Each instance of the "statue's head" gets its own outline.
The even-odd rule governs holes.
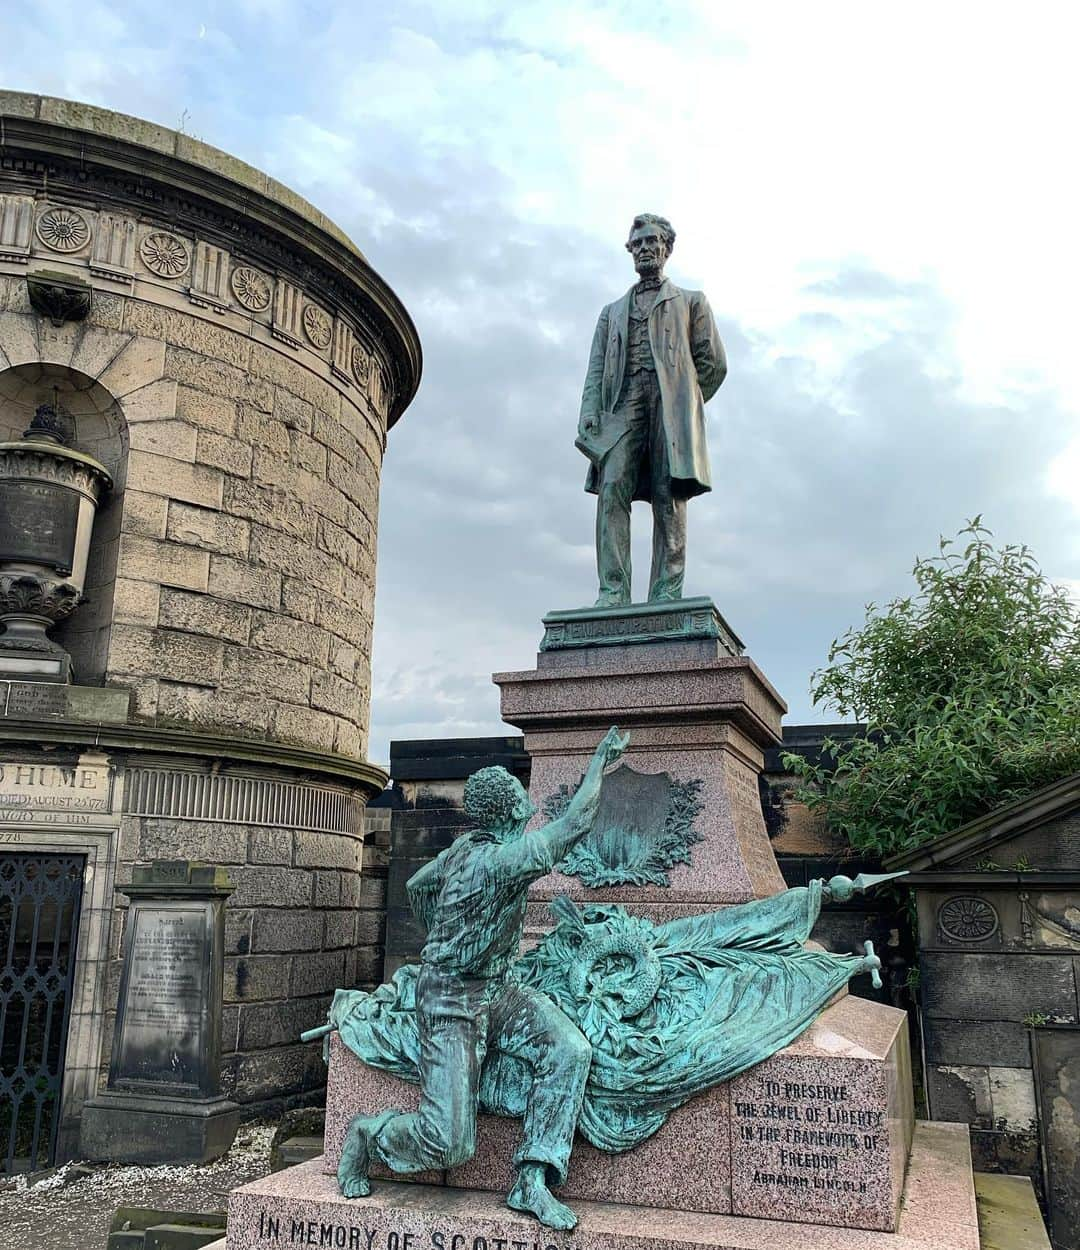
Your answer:
[[[536,811],[520,781],[499,765],[480,769],[467,779],[464,790],[464,810],[480,830],[505,837],[520,833],[529,819]]]
[[[641,277],[654,276],[661,272],[674,247],[675,231],[667,219],[656,214],[644,213],[634,217],[626,248],[633,258],[636,270]]]

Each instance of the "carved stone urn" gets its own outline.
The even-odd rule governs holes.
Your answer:
[[[20,441],[0,443],[0,676],[35,681],[70,682],[72,662],[68,653],[48,636],[49,628],[71,615],[82,601],[91,533],[98,504],[112,483],[106,468],[95,459],[68,446],[74,435],[74,423],[57,403],[40,406]]]

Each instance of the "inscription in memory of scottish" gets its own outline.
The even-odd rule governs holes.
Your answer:
[[[581,1250],[577,1242],[505,1238],[478,1234],[466,1234],[435,1229],[422,1232],[402,1231],[349,1222],[303,1219],[277,1215],[264,1209],[258,1213],[257,1240],[275,1245],[318,1246],[332,1250]]]

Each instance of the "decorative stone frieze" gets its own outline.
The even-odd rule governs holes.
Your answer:
[[[90,239],[90,227],[84,215],[75,209],[58,206],[47,209],[38,219],[36,229],[37,236],[49,249],[63,253],[75,252],[84,248]]]
[[[174,235],[166,232],[155,232],[144,237],[140,244],[139,250],[142,261],[150,271],[159,277],[169,279],[176,279],[186,273],[190,265],[190,253],[186,244]]]

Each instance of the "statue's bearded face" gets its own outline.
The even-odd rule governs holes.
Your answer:
[[[662,270],[667,258],[667,250],[662,234],[654,225],[648,224],[636,227],[632,232],[626,246],[633,259],[636,271],[642,277],[651,276]]]
[[[535,814],[538,809],[530,800],[527,792],[519,781],[514,778],[516,790],[512,819],[513,824],[516,828],[516,832],[520,833],[530,818]]]

